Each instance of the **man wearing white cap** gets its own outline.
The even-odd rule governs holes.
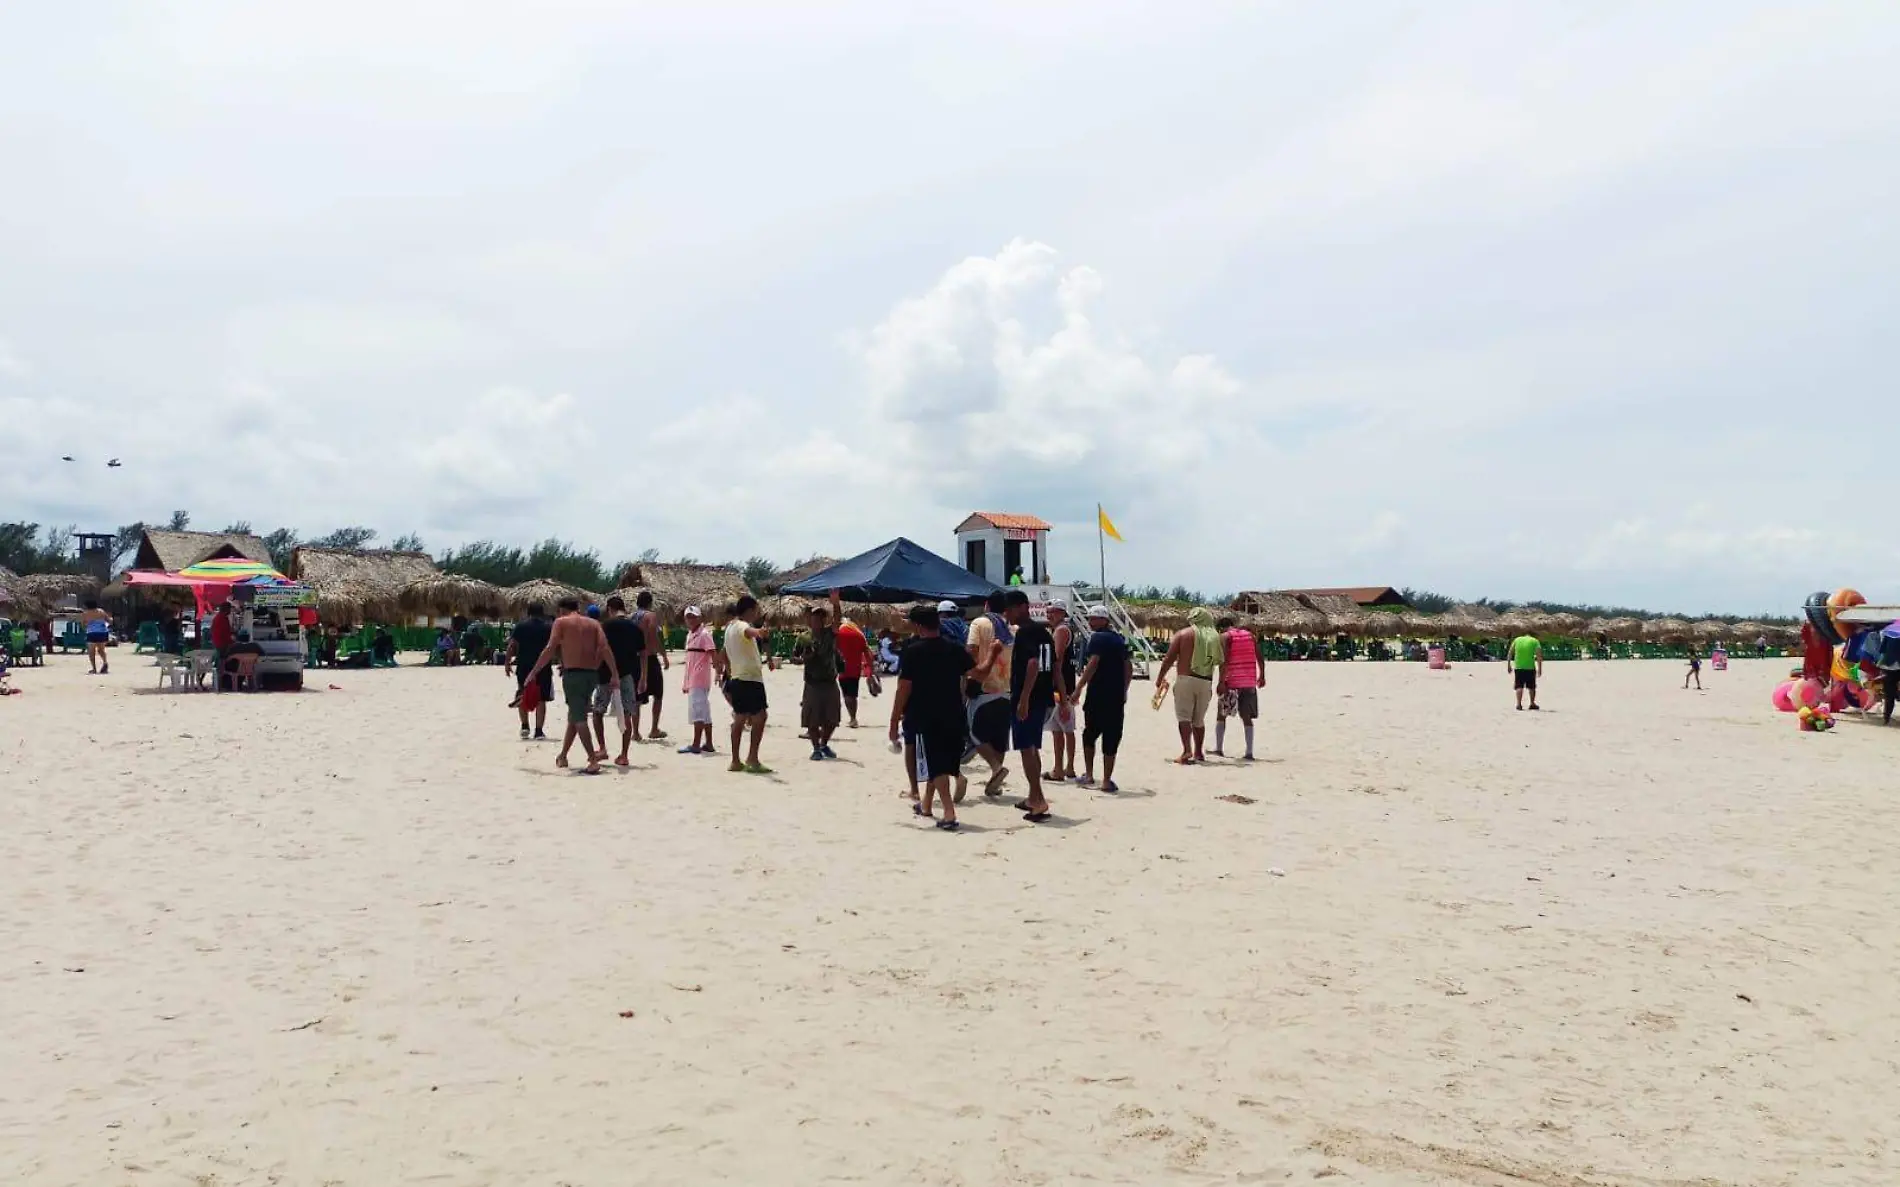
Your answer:
[[[681,749],[681,754],[704,755],[715,754],[710,698],[717,647],[711,633],[705,626],[699,606],[689,606],[683,613],[687,627],[685,674],[683,689],[688,701],[689,724],[692,728],[692,740],[689,746]]]
[[[960,609],[954,601],[945,600],[938,603],[937,608],[939,614],[940,632],[942,637],[960,646],[967,646],[969,629],[968,624],[963,618]]]

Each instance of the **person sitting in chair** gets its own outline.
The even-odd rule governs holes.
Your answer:
[[[389,633],[387,627],[378,625],[373,639],[371,651],[374,666],[396,666],[396,650],[393,638]]]

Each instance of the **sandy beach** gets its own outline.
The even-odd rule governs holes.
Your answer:
[[[553,769],[554,745],[519,743],[499,668],[322,673],[302,696],[157,693],[150,665],[120,648],[110,677],[90,679],[79,656],[14,676],[25,695],[0,702],[0,1182],[22,1185],[889,1183],[895,1184],[1302,1183],[1495,1187],[1718,1187],[1900,1183],[1900,926],[1892,909],[1900,886],[1899,733],[1848,720],[1830,736],[1802,736],[1767,700],[1787,661],[1741,661],[1687,693],[1674,662],[1553,663],[1541,714],[1514,713],[1503,666],[1273,665],[1263,699],[1262,764],[1171,768],[1172,720],[1135,687],[1118,798],[1057,787],[1051,826],[975,802],[959,836],[917,825],[883,734],[889,693],[822,766],[796,740],[797,671],[775,675],[768,780],[677,754],[685,701],[668,700],[669,744],[636,748],[632,770],[590,780]]]

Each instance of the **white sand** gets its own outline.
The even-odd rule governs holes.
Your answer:
[[[27,692],[0,705],[0,1184],[396,1184],[1308,1182],[1565,1186],[1900,1183],[1899,733],[1847,722],[1830,737],[1802,736],[1766,703],[1782,661],[1705,674],[1708,694],[1682,693],[1677,664],[1553,664],[1543,714],[1513,713],[1503,668],[1277,664],[1264,697],[1266,764],[1181,771],[1164,765],[1171,722],[1136,685],[1120,798],[1056,789],[1059,828],[974,803],[959,837],[914,825],[880,727],[842,737],[840,763],[813,765],[794,736],[796,672],[773,684],[772,782],[647,746],[629,774],[590,780],[552,770],[553,747],[518,744],[499,669],[339,673],[305,696],[156,695],[151,668],[122,651],[112,676],[94,681],[75,658],[15,678]],[[666,716],[677,744],[685,703],[675,695]]]

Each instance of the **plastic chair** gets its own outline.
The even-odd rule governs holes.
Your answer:
[[[200,649],[189,652],[185,657],[189,665],[189,678],[194,689],[202,690],[206,678],[216,674],[216,651],[209,649]]]
[[[182,657],[169,654],[161,654],[157,657],[158,673],[158,687],[163,688],[169,686],[173,692],[184,691],[190,688],[191,663]]]
[[[160,625],[154,621],[139,623],[134,654],[161,651]]]
[[[246,653],[228,657],[216,687],[219,692],[224,692],[224,676],[229,676],[232,691],[244,691],[248,683],[248,691],[257,691],[256,666],[259,658],[256,654]]]

